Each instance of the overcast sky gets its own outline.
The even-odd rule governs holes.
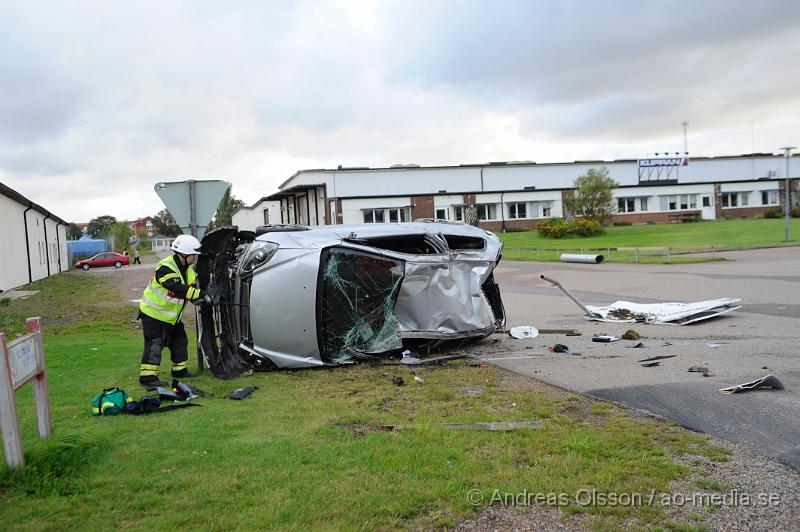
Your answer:
[[[774,151],[787,144],[800,145],[800,10],[794,1],[497,1],[233,1],[97,1],[60,2],[0,0],[0,181],[68,221],[85,221],[106,213],[126,220],[155,213],[163,207],[153,190],[155,182],[221,178],[232,183],[234,195],[249,204],[275,191],[280,183],[299,169],[415,163],[429,165],[521,160],[542,162],[644,157],[655,152],[683,151],[682,121],[688,121],[689,153],[698,157]]]

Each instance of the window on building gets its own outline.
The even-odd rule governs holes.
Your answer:
[[[779,203],[779,190],[770,190],[768,191],[761,191],[761,205],[775,205]]]
[[[721,198],[722,207],[734,207],[738,206],[737,195],[736,193],[722,193]]]
[[[508,204],[508,214],[510,219],[522,219],[527,217],[526,203],[522,202],[517,202]]]
[[[384,209],[367,209],[363,211],[364,223],[384,223]]]
[[[402,208],[396,208],[394,209],[388,209],[388,218],[390,223],[406,222],[408,218],[407,216],[406,209]]]
[[[702,206],[705,207],[710,207],[710,197],[708,196],[703,196],[702,201]]]
[[[544,217],[550,217],[551,215],[551,204],[547,203],[542,206],[542,212],[541,216]]]
[[[689,194],[687,195],[678,195],[660,196],[661,210],[680,210],[693,209],[697,208],[697,194]]]
[[[479,204],[477,206],[478,220],[492,220],[496,219],[496,204]]]
[[[452,208],[453,216],[453,220],[461,222],[464,218],[464,210],[463,206],[453,206]]]
[[[435,218],[441,220],[446,220],[448,219],[447,215],[448,209],[444,208],[440,208],[436,209],[436,214]]]
[[[635,212],[635,198],[630,197],[628,198],[617,198],[618,203],[617,208],[618,206],[618,212],[625,213]]]
[[[643,197],[641,198],[640,199],[640,211],[644,212],[648,211],[648,199],[647,197]]]

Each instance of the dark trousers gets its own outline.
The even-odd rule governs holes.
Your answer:
[[[138,257],[134,257],[134,261],[133,264],[141,264],[140,258]]]
[[[144,349],[141,361],[142,368],[140,375],[153,374],[148,370],[155,366],[156,373],[161,361],[162,352],[165,347],[169,348],[174,371],[186,368],[186,363],[188,359],[188,339],[183,324],[180,320],[175,326],[142,314],[141,319],[144,338]]]

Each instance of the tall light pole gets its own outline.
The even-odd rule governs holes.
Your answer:
[[[790,195],[791,197],[789,166],[791,155],[791,150],[796,149],[796,147],[788,146],[786,147],[780,148],[784,150],[784,157],[786,161],[785,190],[784,189],[785,197],[784,205],[785,211],[785,241],[789,241],[790,211]]]
[[[683,126],[684,142],[684,156],[688,158],[688,149],[687,128],[689,124],[689,122],[688,121],[684,121],[680,124]]]

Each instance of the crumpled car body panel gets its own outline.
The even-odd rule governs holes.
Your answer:
[[[211,232],[203,238],[203,254],[198,264],[201,287],[213,286],[220,295],[219,305],[201,307],[200,349],[213,373],[221,377],[234,377],[252,370],[309,367],[344,363],[361,354],[381,354],[401,349],[405,342],[484,338],[505,324],[505,311],[492,272],[500,258],[502,244],[494,234],[466,225],[435,222],[421,223],[330,226],[304,230],[269,232],[259,235],[225,227]]]

